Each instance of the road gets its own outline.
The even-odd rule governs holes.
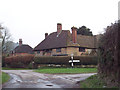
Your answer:
[[[79,88],[79,83],[77,82],[84,80],[90,76],[96,74],[96,73],[80,74],[45,74],[34,72],[32,71],[34,70],[2,70],[3,72],[8,73],[11,77],[11,78],[8,82],[3,85],[3,88]]]

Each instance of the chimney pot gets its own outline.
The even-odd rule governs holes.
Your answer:
[[[72,39],[73,43],[77,43],[77,28],[73,26],[71,29],[72,29]]]
[[[19,39],[19,46],[23,45],[22,44],[22,39]]]
[[[45,39],[48,35],[48,33],[45,33]]]
[[[61,23],[57,23],[57,35],[59,35],[61,33],[62,29],[62,24]]]

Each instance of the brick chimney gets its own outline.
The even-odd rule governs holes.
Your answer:
[[[61,33],[62,29],[62,24],[61,23],[57,23],[57,35],[59,35]]]
[[[71,29],[72,29],[72,39],[73,43],[77,43],[77,28],[73,26]]]
[[[48,33],[45,33],[45,39],[48,35]]]
[[[19,46],[23,45],[22,44],[22,39],[19,39]]]

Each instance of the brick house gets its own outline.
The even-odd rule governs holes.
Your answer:
[[[65,56],[73,54],[78,56],[88,54],[90,54],[96,51],[96,36],[91,36],[77,35],[77,28],[75,27],[70,28],[72,29],[72,33],[71,34],[69,30],[62,30],[62,24],[58,23],[57,26],[57,32],[50,33],[48,36],[48,33],[45,33],[45,39],[34,48],[34,52],[38,55],[42,56],[46,55],[44,56]]]
[[[33,54],[33,48],[30,46],[26,44],[22,44],[22,39],[19,39],[19,44],[13,51],[13,53],[14,55],[19,54]]]

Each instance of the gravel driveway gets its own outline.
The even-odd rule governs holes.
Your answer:
[[[45,74],[34,72],[32,71],[34,70],[1,70],[4,72],[8,73],[11,77],[11,78],[8,82],[3,85],[3,88],[79,88],[79,84],[78,82],[87,78],[92,75],[96,74],[97,73],[81,74]]]

